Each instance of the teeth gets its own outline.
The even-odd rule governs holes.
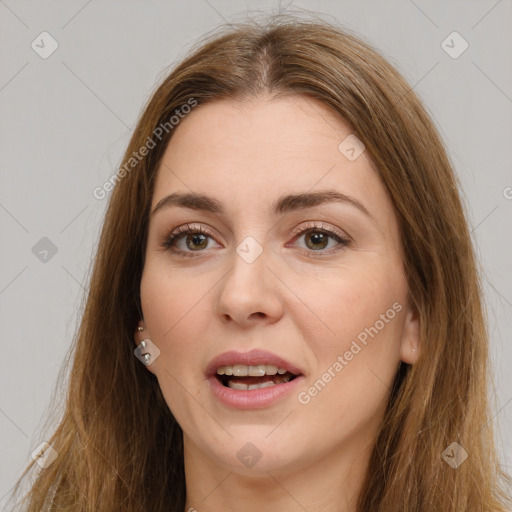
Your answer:
[[[273,386],[277,384],[288,382],[290,380],[290,376],[283,377],[278,377],[273,380],[275,381],[270,381],[258,384],[253,384],[249,385],[241,383],[234,382],[230,380],[227,384],[227,386],[233,389],[240,390],[248,390],[264,388]]]
[[[251,376],[258,377],[266,375],[274,375],[278,374],[283,375],[288,371],[283,368],[278,368],[277,366],[269,364],[265,365],[248,366],[246,365],[236,364],[234,365],[226,366],[222,366],[217,369],[217,375],[231,375],[239,377]]]
[[[233,376],[244,377],[248,375],[248,367],[244,365],[240,365],[236,364],[238,365],[234,365],[233,370]]]
[[[268,375],[274,375],[278,373],[278,367],[274,365],[265,365],[265,374]]]
[[[228,387],[238,390],[249,390],[263,388],[273,386],[275,386],[274,382],[271,381],[259,384],[248,385],[240,383],[233,382],[229,381],[231,382],[228,382]]]

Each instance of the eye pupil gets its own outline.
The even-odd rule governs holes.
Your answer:
[[[323,233],[319,232],[312,232],[308,235],[306,235],[306,241],[309,239],[312,240],[312,243],[314,247],[310,247],[310,244],[306,242],[307,243],[308,247],[313,248],[317,248],[324,249],[328,240],[327,236]],[[319,244],[321,244],[321,247],[315,247]]]
[[[204,234],[196,233],[197,234],[188,235],[187,238],[186,243],[187,241],[187,246],[191,249],[197,248],[198,245],[202,246],[198,248],[204,248],[207,244],[207,238]],[[193,245],[194,243],[195,247],[192,247],[189,243],[190,240],[193,240]],[[202,239],[202,242],[197,242],[198,239]]]

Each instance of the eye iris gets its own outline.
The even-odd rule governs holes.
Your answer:
[[[312,232],[308,234],[306,234],[306,244],[307,244],[309,248],[314,248],[312,249],[318,248],[322,249],[325,248],[328,242],[328,238],[325,233],[317,232]],[[308,239],[311,239],[314,246],[315,247],[311,247],[309,243],[308,244]],[[321,244],[321,247],[318,247],[317,244]]]
[[[196,246],[201,245],[200,249],[205,248],[207,245],[207,238],[204,234],[198,233],[193,234],[187,235],[186,240],[187,247],[191,249],[199,248]],[[189,243],[192,239],[194,244],[195,246],[196,247],[192,247]],[[202,239],[202,242],[199,242],[196,244],[197,239]]]

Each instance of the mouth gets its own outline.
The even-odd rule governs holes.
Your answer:
[[[236,364],[235,365],[219,366],[216,371],[216,379],[224,386],[233,389],[243,391],[277,386],[291,381],[297,377],[298,375],[284,368],[271,364],[250,365]]]
[[[305,381],[304,371],[297,366],[270,352],[256,349],[248,352],[228,351],[214,358],[208,365],[205,371],[205,376],[210,383],[213,394],[221,403],[231,408],[244,409],[257,409],[270,406],[288,396]]]

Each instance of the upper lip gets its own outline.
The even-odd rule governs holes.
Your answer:
[[[238,364],[253,366],[267,364],[276,366],[279,368],[283,368],[295,375],[304,373],[301,369],[283,358],[265,350],[256,349],[248,352],[229,351],[221,354],[213,358],[208,365],[206,371],[207,376],[217,375],[217,369],[222,366],[228,366]]]

